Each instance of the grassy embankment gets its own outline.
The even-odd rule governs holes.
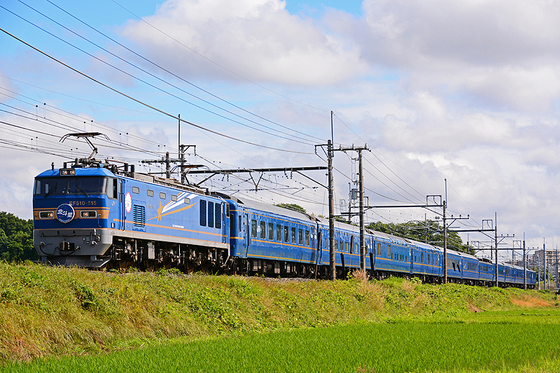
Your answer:
[[[68,355],[91,355],[97,352],[125,350],[142,346],[138,353],[174,338],[182,342],[204,339],[200,346],[207,346],[218,342],[209,340],[216,336],[237,337],[251,341],[268,332],[336,325],[335,333],[342,336],[345,324],[359,325],[357,329],[374,328],[390,328],[397,324],[407,326],[411,322],[424,326],[401,331],[404,336],[413,335],[413,331],[439,324],[457,325],[457,323],[494,325],[518,323],[518,315],[509,320],[494,316],[491,311],[513,311],[536,307],[555,308],[558,304],[554,295],[532,291],[489,289],[456,285],[434,286],[398,279],[365,282],[357,280],[331,282],[327,281],[286,282],[259,278],[216,276],[186,276],[172,272],[115,274],[74,269],[44,267],[39,265],[12,265],[0,262],[0,362],[25,361],[40,357]],[[324,329],[310,329],[294,332],[295,340],[321,337],[296,337]],[[528,317],[530,324],[540,325],[550,318]],[[379,366],[378,360],[364,364],[364,368]],[[285,333],[275,333],[281,340]],[[443,329],[442,336],[451,334]],[[334,346],[335,351],[344,349]]]

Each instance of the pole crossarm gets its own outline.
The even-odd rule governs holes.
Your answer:
[[[263,168],[247,168],[229,169],[207,170],[200,170],[188,171],[185,173],[189,175],[198,174],[212,174],[205,178],[200,182],[196,184],[198,186],[215,176],[219,175],[241,173],[247,173],[250,175],[250,179],[253,183],[257,192],[258,186],[263,177],[264,173],[269,172],[282,172],[286,173],[291,172],[295,172],[326,188],[323,184],[304,174],[300,171],[309,171],[324,170],[329,167],[323,166],[305,166],[303,167]],[[258,173],[260,174],[257,181],[253,176],[253,173]]]
[[[420,208],[443,207],[443,205],[420,204],[415,204],[413,205],[389,205],[369,206],[364,206],[364,209],[370,209],[389,208]]]
[[[309,166],[307,167],[296,167],[274,168],[257,168],[235,169],[207,170],[197,170],[189,172],[189,174],[206,174],[210,173],[217,174],[227,174],[240,173],[263,172],[295,172],[304,171],[325,170],[328,168],[324,166]]]
[[[460,233],[467,232],[484,232],[489,231],[494,232],[494,229],[457,229],[449,228],[454,232]]]

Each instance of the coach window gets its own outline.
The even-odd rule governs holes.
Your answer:
[[[154,196],[154,191],[149,189],[147,191],[147,196],[152,197]]]
[[[303,245],[303,231],[304,230],[300,229],[298,231],[298,243],[299,245]]]
[[[391,245],[387,245],[387,257],[391,257],[392,259],[391,252]]]
[[[219,203],[215,203],[215,228],[221,229],[221,216],[222,218],[221,209],[221,204]]]
[[[160,199],[164,199],[165,201],[166,197],[166,193],[162,192],[160,192]]]
[[[291,243],[295,244],[296,242],[296,229],[297,228],[293,227],[291,229]]]
[[[208,226],[210,227],[214,227],[214,203],[209,201],[208,204]]]
[[[266,222],[262,221],[260,221],[260,237],[261,239],[265,239],[266,237]]]
[[[206,226],[206,219],[207,215],[206,208],[206,200],[201,200],[200,203],[200,225],[202,226]]]
[[[258,237],[257,236],[257,221],[254,219],[252,219],[251,222],[251,236],[254,238]]]
[[[132,192],[135,194],[139,194],[139,187],[132,187]]]
[[[430,263],[430,254],[427,255],[427,261],[429,265]]]
[[[289,243],[289,228],[288,226],[284,226],[284,241],[285,243]]]
[[[305,234],[305,245],[308,246],[310,245],[309,232],[310,231],[306,231]]]
[[[281,242],[282,240],[282,226],[278,224],[276,226],[276,241]]]
[[[242,218],[240,214],[238,217],[238,229],[240,233],[242,230]]]
[[[377,243],[377,256],[381,256],[381,244],[379,243]]]
[[[421,263],[424,263],[424,259],[423,254],[422,252],[420,258]]]
[[[336,241],[335,242],[335,250],[338,251],[339,251],[339,244],[338,240]]]
[[[268,223],[268,238],[269,240],[273,240],[274,238],[274,224],[272,223]]]
[[[348,242],[345,242],[344,245],[344,251],[347,252],[348,252]]]

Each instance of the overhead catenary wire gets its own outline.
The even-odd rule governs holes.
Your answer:
[[[257,83],[251,80],[216,62],[193,49],[183,43],[150,23],[143,18],[137,15],[116,1],[112,0],[114,3],[141,21],[160,33],[192,52],[209,62],[232,74],[237,77],[242,79],[260,88],[291,101],[311,108],[316,110],[323,111],[322,109],[319,109],[309,104],[296,100],[272,90],[267,87]]]
[[[118,67],[117,67],[102,59],[67,41],[55,35],[49,31],[18,15],[0,5],[0,7],[28,23],[66,44],[80,51],[101,63],[111,67],[121,73],[126,75],[135,80],[137,80],[161,92],[195,107],[224,119],[269,135],[278,137],[287,140],[312,146],[313,144],[271,133],[262,129],[257,128],[213,111],[204,107],[189,101],[177,95],[163,89]],[[184,93],[201,100],[210,105],[226,112],[232,115],[240,117],[240,116],[226,109],[220,107],[196,96],[171,83],[168,82],[120,57],[96,44],[84,38],[87,41],[122,61],[142,71],[155,79],[167,84]],[[269,129],[271,128],[246,118],[242,118],[248,121]],[[62,27],[82,38],[82,36],[67,28],[59,24]]]
[[[304,152],[285,149],[272,147],[256,143],[218,132],[205,127],[183,119],[156,107],[146,103],[127,94],[102,82],[75,68],[54,57],[38,48],[28,43],[2,28],[0,30],[9,36],[56,62],[84,77],[112,91],[137,103],[169,117],[204,131],[235,141],[262,148],[284,152],[300,154],[306,154],[311,155],[311,152]]]
[[[128,47],[122,43],[99,30],[62,8],[55,4],[51,0],[46,0],[51,4],[71,17],[108,39],[152,65],[162,70],[176,78],[196,88],[213,97],[238,109],[244,112],[252,115],[267,122],[288,130],[302,135],[319,141],[323,141],[320,138],[289,127],[275,121],[270,120],[262,116],[252,112],[221,97],[189,81],[147,58]],[[262,88],[266,88],[259,85]]]

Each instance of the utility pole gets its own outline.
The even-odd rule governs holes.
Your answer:
[[[365,243],[364,210],[364,206],[363,167],[363,162],[362,151],[365,150],[370,151],[366,143],[364,147],[355,147],[353,144],[352,147],[341,147],[337,150],[346,152],[351,150],[358,152],[359,172],[359,179],[358,183],[359,187],[359,216],[360,238],[360,269],[364,271],[366,270],[366,254]],[[349,219],[351,219],[351,215],[349,215]]]
[[[498,244],[497,229],[498,225],[497,220],[497,212],[495,212],[495,227],[494,225],[495,233],[495,286],[498,287]]]
[[[447,228],[446,217],[447,195],[447,184],[445,179],[445,199],[443,202],[443,230],[444,238],[443,236],[444,252],[443,262],[444,272],[444,284],[448,284],[447,267]]]
[[[545,239],[543,236],[543,270],[544,286],[544,290],[547,290],[547,270],[546,265],[547,267],[546,258],[546,252],[545,243]]]
[[[334,193],[333,168],[332,159],[334,155],[332,141],[328,140],[327,146],[328,160],[328,187],[329,209],[329,251],[330,277],[332,281],[336,280],[335,252],[334,248],[335,246],[335,241],[334,236],[335,232],[334,221]],[[332,124],[332,117],[333,113],[331,110],[331,126]]]
[[[524,288],[526,291],[527,287],[527,282],[526,259],[526,246],[525,235],[525,231],[523,234],[523,262],[524,280]]]

